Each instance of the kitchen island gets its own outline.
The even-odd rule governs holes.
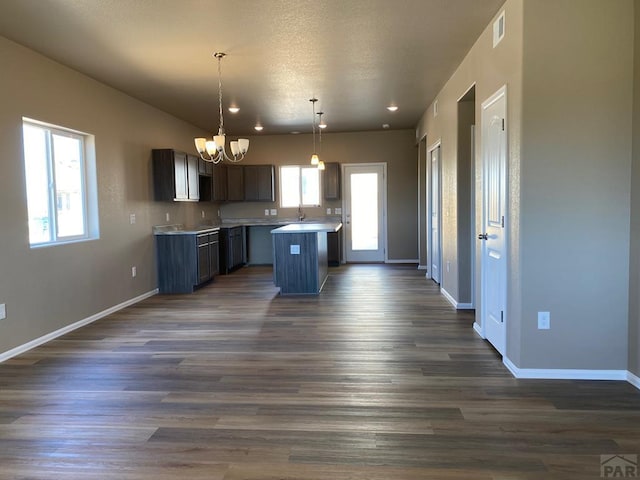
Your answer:
[[[326,280],[328,273],[327,240],[327,232],[338,232],[343,224],[339,222],[320,222],[318,223],[294,223],[272,230],[273,243],[274,277],[275,285],[280,288],[280,295],[286,295],[319,294]]]

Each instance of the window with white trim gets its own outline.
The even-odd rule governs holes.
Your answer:
[[[280,166],[280,207],[286,208],[309,207],[321,205],[320,200],[320,172],[317,167],[313,166],[308,167],[304,166]]]
[[[29,119],[23,118],[23,146],[28,216],[29,242],[32,247],[50,245],[98,238],[98,225],[94,143],[93,136],[83,133]]]

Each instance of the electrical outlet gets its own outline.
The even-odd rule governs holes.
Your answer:
[[[550,329],[550,312],[538,312],[538,329]]]
[[[271,216],[276,216],[277,214],[277,209],[270,209],[270,212]]]
[[[293,255],[300,255],[300,245],[290,245],[290,254]]]
[[[135,278],[137,275],[137,270],[136,266],[134,266],[131,268],[131,272],[132,278]]]
[[[218,208],[217,212],[217,216],[220,217],[221,215],[220,216],[220,211]]]
[[[264,209],[264,214],[265,216],[269,216],[270,212],[270,210],[268,209]]]
[[[450,261],[447,261],[446,264],[446,268],[447,272],[450,272]]]
[[[136,217],[135,213],[131,213],[130,216],[130,224],[132,224],[132,225],[136,223]]]
[[[166,221],[169,222],[170,220],[170,215],[167,211],[166,216]]]
[[[6,304],[0,304],[0,320],[6,318]]]
[[[203,209],[201,212],[201,218],[203,218],[204,220],[205,216],[205,212]]]
[[[326,214],[329,215],[331,215],[331,208],[327,208],[326,210]]]

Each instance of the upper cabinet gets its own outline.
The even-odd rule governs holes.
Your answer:
[[[199,201],[198,157],[170,149],[155,149],[152,151],[154,196],[155,200],[160,201]]]
[[[340,167],[340,163],[325,163],[325,169],[323,175],[324,196],[325,200],[340,200],[341,196]]]
[[[227,201],[228,197],[228,190],[227,169],[226,165],[221,164],[213,166],[212,171],[212,196],[211,200],[215,202],[220,202]]]
[[[274,186],[275,168],[273,165],[244,165],[244,201],[262,201],[271,202],[275,201],[275,190]]]
[[[244,201],[244,167],[239,165],[229,165],[226,167],[227,179],[227,201]]]

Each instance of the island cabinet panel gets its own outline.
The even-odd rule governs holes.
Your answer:
[[[244,165],[244,201],[264,201],[271,202],[275,201],[275,190],[274,186],[275,172],[275,167],[272,165]]]
[[[220,231],[221,234],[220,239],[220,272],[226,274],[244,264],[244,240],[243,227],[237,226],[239,227],[222,227]]]
[[[158,286],[160,293],[192,293],[194,289],[210,280],[219,273],[218,262],[218,256],[219,232],[205,232],[196,234],[192,233],[165,235],[156,235],[156,248],[158,271]]]
[[[154,197],[156,201],[199,201],[198,158],[194,156],[181,152],[170,149],[154,149],[152,153]]]
[[[245,192],[244,185],[244,167],[237,165],[231,165],[226,167],[227,177],[227,201],[243,201]]]
[[[341,196],[341,187],[340,164],[330,162],[325,164],[325,169],[323,175],[323,187],[325,200],[340,200]]]
[[[318,294],[322,287],[327,276],[327,232],[300,233],[278,234],[273,235],[274,262],[274,284],[280,288],[281,295],[306,294]]]
[[[328,232],[327,235],[328,262],[329,266],[339,266],[341,259],[341,232]]]

